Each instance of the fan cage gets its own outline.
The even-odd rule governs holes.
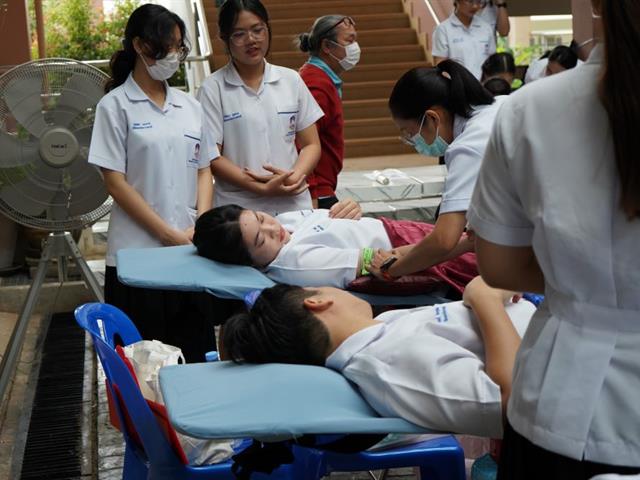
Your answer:
[[[95,85],[103,86],[109,77],[103,72],[97,68],[73,59],[61,58],[49,58],[35,60],[12,68],[0,76],[0,129],[8,133],[7,122],[8,118],[14,118],[5,100],[4,91],[11,84],[33,78],[36,75],[43,78],[43,82],[47,88],[46,92],[41,91],[40,94],[43,99],[43,116],[47,115],[48,109],[55,105],[55,100],[65,86],[67,81],[75,75],[82,75],[83,81],[91,82]],[[80,229],[92,224],[109,213],[113,202],[111,198],[105,192],[105,199],[100,206],[89,211],[64,218],[47,218],[48,208],[39,216],[28,215],[5,202],[0,197],[0,211],[19,224],[47,231],[66,231]],[[73,128],[80,128],[92,124],[95,111],[95,104],[85,112],[80,113],[73,123]],[[10,182],[11,176],[5,175],[2,180]],[[25,132],[13,131],[18,136]],[[100,98],[96,98],[96,105]]]

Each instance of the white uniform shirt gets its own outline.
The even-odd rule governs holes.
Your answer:
[[[447,149],[444,156],[447,172],[444,185],[440,210],[440,214],[455,212],[466,211],[469,205],[475,184],[489,138],[495,117],[499,108],[505,97],[496,97],[493,104],[476,106],[469,120],[459,116],[454,117],[454,139]]]
[[[284,228],[292,233],[289,242],[283,246],[278,255],[265,271],[266,275],[276,282],[304,286],[333,286],[343,289],[356,278],[356,271],[362,249],[368,247],[390,250],[392,246],[382,222],[376,219],[364,217],[359,220],[335,219],[328,217],[329,210],[320,209],[285,213],[277,216]]]
[[[164,107],[160,108],[148,98],[130,75],[124,84],[111,91],[101,99],[97,107],[88,161],[94,165],[125,174],[126,181],[137,190],[156,213],[175,229],[184,230],[194,224],[196,213],[197,187],[197,176],[199,168],[208,168],[209,163],[200,153],[202,110],[200,105],[195,99],[176,89],[168,87]],[[107,266],[115,266],[117,250],[124,248],[162,247],[161,242],[129,216],[120,206],[114,203],[110,215],[106,261]]]
[[[619,207],[619,184],[608,117],[598,97],[598,85],[604,52],[598,47],[585,65],[545,79],[509,96],[498,114],[468,215],[469,222],[480,236],[497,244],[512,246],[532,246],[545,277],[546,302],[539,308],[518,352],[508,416],[513,428],[538,446],[571,458],[616,465],[640,466],[640,259],[638,252],[640,221],[629,222]]]
[[[455,60],[463,65],[479,80],[482,74],[481,67],[486,58],[496,52],[495,29],[475,14],[469,27],[465,26],[453,12],[451,16],[437,26],[433,34],[433,41],[432,56],[443,57]]]
[[[376,317],[381,323],[358,332],[347,339],[329,356],[325,365],[339,371],[357,385],[363,396],[381,416],[400,417],[418,425],[436,430],[492,437],[502,437],[501,393],[499,386],[486,374],[484,362],[484,346],[476,320],[471,311],[460,302],[386,312]],[[521,301],[516,304],[507,305],[506,309],[521,337],[535,309],[531,302]]]
[[[213,160],[219,156],[217,145],[222,145],[224,156],[241,168],[247,167],[260,174],[267,173],[262,167],[267,163],[286,170],[293,168],[298,158],[295,142],[296,133],[310,126],[323,116],[323,112],[296,71],[265,62],[263,82],[257,93],[245,85],[231,61],[207,78],[199,90],[198,95],[204,110],[204,151],[206,159]],[[295,210],[311,208],[311,198],[308,190],[294,197],[262,197],[216,178],[214,205],[237,204],[247,209],[264,211],[272,215]]]
[[[546,70],[548,63],[548,58],[541,58],[543,59],[538,59],[531,62],[525,74],[525,78],[524,82],[526,84],[545,77],[546,75]]]

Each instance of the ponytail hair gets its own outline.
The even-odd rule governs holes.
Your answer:
[[[211,209],[204,213],[196,220],[193,239],[199,255],[212,260],[228,264],[252,266],[254,263],[243,240],[239,219],[244,209],[237,205],[230,204]]]
[[[426,110],[437,105],[441,106],[451,113],[469,119],[474,108],[479,105],[491,105],[495,99],[467,69],[455,61],[448,59],[441,62],[436,67],[417,67],[406,72],[395,85],[390,96],[388,104],[393,117],[410,120],[419,121]]]
[[[315,315],[306,309],[303,301],[317,292],[294,286],[280,284],[264,290],[258,298],[249,312],[235,315],[225,322],[222,334],[222,348],[226,355],[236,363],[279,363],[317,365],[324,365],[330,346],[330,339],[328,329]]]
[[[640,217],[640,161],[637,145],[637,127],[640,123],[640,97],[637,92],[640,81],[640,29],[640,3],[636,0],[601,0],[601,10],[604,35],[605,64],[604,73],[600,82],[600,97],[609,118],[614,146],[615,157],[621,188],[620,204],[622,209],[630,220]]]
[[[314,22],[310,31],[299,34],[296,43],[299,49],[303,52],[308,53],[313,56],[319,55],[323,39],[327,39],[336,43],[338,31],[335,27],[346,16],[335,14],[331,14],[317,18]]]
[[[174,31],[177,25],[181,34],[181,47],[183,47],[183,54],[182,61],[187,56],[190,46],[186,36],[186,29],[185,24],[179,16],[162,6],[154,4],[144,4],[133,11],[127,22],[122,43],[122,49],[115,52],[112,56],[110,61],[111,77],[105,85],[105,93],[123,84],[134,69],[138,54],[134,49],[133,40],[138,36],[146,46],[145,54],[157,59],[164,58],[175,44]]]

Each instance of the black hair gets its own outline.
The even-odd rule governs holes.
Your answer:
[[[241,214],[245,209],[237,205],[230,204],[211,209],[201,215],[195,223],[193,242],[197,249],[199,255],[209,259],[229,264],[252,266],[253,261],[243,240],[239,220]]]
[[[512,92],[511,86],[508,81],[503,78],[499,77],[494,77],[484,82],[483,86],[494,96],[504,95],[508,95]]]
[[[225,323],[222,333],[222,350],[232,360],[237,363],[269,363],[273,362],[295,364],[324,365],[330,346],[330,336],[327,328],[315,315],[305,308],[303,301],[317,292],[294,286],[280,284],[263,290],[250,311],[233,316]]]
[[[225,42],[228,52],[230,48],[230,37],[234,30],[239,14],[243,11],[248,11],[258,17],[267,25],[269,45],[267,55],[271,47],[272,34],[270,25],[268,12],[264,5],[258,0],[226,0],[219,9],[218,18],[218,26],[220,38]]]
[[[448,59],[441,62],[436,67],[416,67],[405,73],[396,83],[390,96],[388,104],[393,117],[419,121],[427,109],[437,105],[444,107],[451,113],[469,118],[474,107],[478,105],[488,105],[494,102],[493,97],[466,68],[453,60]]]
[[[482,81],[503,73],[509,73],[515,76],[516,70],[515,60],[512,54],[507,52],[502,52],[498,53],[495,53],[489,56],[482,64]]]
[[[323,39],[327,39],[336,43],[338,33],[336,28],[330,28],[346,17],[342,15],[333,14],[320,17],[315,20],[310,31],[299,34],[297,42],[299,49],[303,52],[307,52],[314,56],[319,55]]]
[[[604,72],[599,83],[599,95],[607,113],[611,127],[610,131],[613,138],[615,157],[621,189],[620,206],[630,220],[640,218],[640,163],[638,159],[637,138],[637,127],[640,123],[640,97],[637,92],[640,81],[640,21],[640,3],[636,0],[600,0],[604,37]]]
[[[575,67],[577,63],[578,59],[577,53],[569,47],[564,45],[557,45],[551,52],[548,57],[548,62],[556,62],[566,69],[571,69]]]
[[[116,51],[112,56],[110,61],[111,77],[105,85],[105,93],[123,84],[134,68],[137,57],[132,41],[138,36],[146,46],[145,54],[156,59],[164,58],[174,45],[173,40],[174,28],[178,26],[182,39],[181,45],[184,49],[183,61],[190,48],[186,34],[185,23],[179,16],[160,5],[152,4],[145,4],[133,10],[127,22],[122,43],[123,49]]]

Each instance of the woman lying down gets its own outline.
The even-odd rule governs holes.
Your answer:
[[[193,241],[200,255],[223,263],[253,266],[260,269],[275,282],[303,286],[313,286],[324,285],[345,288],[358,277],[369,274],[368,268],[377,249],[392,250],[399,256],[434,229],[432,224],[362,217],[359,205],[351,199],[337,203],[331,210],[318,209],[287,212],[273,217],[263,212],[243,209],[236,205],[226,205],[209,210],[200,216],[196,223]],[[458,262],[455,281],[440,269],[433,268],[426,271],[461,292],[465,284],[477,274],[475,263],[475,254],[469,253],[473,248],[472,243],[466,239],[461,241],[453,254],[441,260],[448,260],[466,253]]]
[[[374,318],[369,304],[346,291],[330,287],[308,288],[279,285],[263,290],[249,312],[233,316],[226,322],[222,336],[221,355],[236,362],[265,363],[271,362],[324,365],[340,372],[357,386],[363,396],[381,416],[400,417],[418,425],[435,430],[498,438],[502,436],[502,418],[511,388],[512,369],[520,340],[535,310],[533,305],[509,292],[488,287],[479,276],[467,285],[462,301],[405,310],[388,311]]]

